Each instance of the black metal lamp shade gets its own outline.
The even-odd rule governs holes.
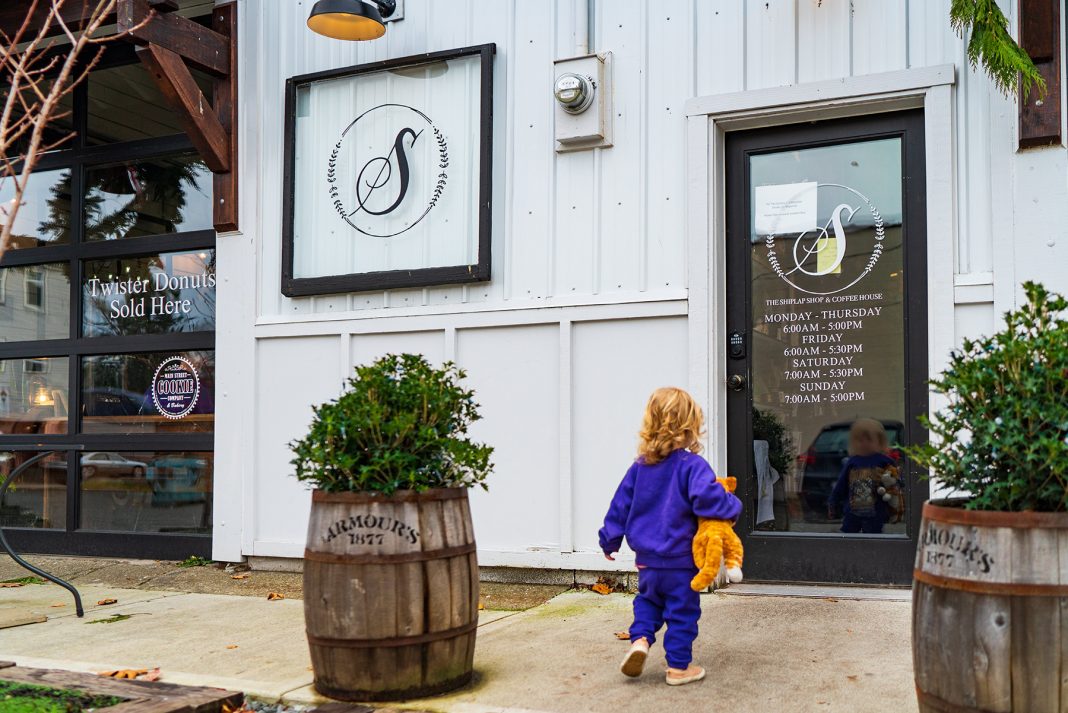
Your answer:
[[[313,7],[307,22],[308,27],[318,34],[340,40],[370,40],[379,38],[386,33],[383,17],[391,15],[395,3],[364,2],[363,0],[318,0]]]

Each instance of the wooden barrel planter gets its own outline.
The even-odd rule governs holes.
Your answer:
[[[334,699],[368,701],[395,700],[443,693],[466,684],[471,679],[478,611],[479,582],[473,530],[466,488],[400,492],[388,497],[376,494],[314,492],[304,564],[304,597],[306,626],[317,692]]]
[[[1062,665],[1068,670],[1068,568],[1060,563],[1068,561],[1068,513],[1013,513],[964,510],[959,501],[925,503],[914,575],[912,636],[915,677],[920,712],[1049,713],[1061,711],[1068,702],[1068,677],[1062,679]]]

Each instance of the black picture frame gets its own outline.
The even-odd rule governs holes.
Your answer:
[[[398,58],[290,77],[286,80],[285,95],[281,285],[281,293],[288,297],[297,297],[480,282],[488,281],[491,277],[493,99],[493,62],[497,45],[490,43]],[[478,254],[474,264],[370,272],[299,278],[294,277],[294,224],[295,179],[294,172],[295,150],[296,94],[298,87],[320,81],[354,76],[387,70],[461,58],[471,56],[480,56],[480,94],[478,210]]]

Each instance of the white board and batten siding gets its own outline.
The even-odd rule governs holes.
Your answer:
[[[596,532],[609,499],[633,454],[642,406],[653,387],[688,384],[689,375],[687,278],[686,163],[703,159],[686,155],[685,103],[697,97],[948,64],[956,65],[953,130],[954,232],[953,273],[955,339],[988,331],[1019,296],[1018,283],[1031,278],[1068,290],[1068,162],[1063,147],[1016,152],[1016,107],[967,66],[963,44],[949,28],[947,0],[593,0],[592,49],[614,53],[613,140],[612,148],[557,154],[553,142],[553,60],[575,55],[576,3],[571,0],[405,0],[405,17],[376,42],[346,43],[319,37],[304,27],[310,3],[293,0],[239,0],[241,232],[219,237],[215,558],[298,557],[303,551],[310,493],[293,479],[287,443],[305,431],[313,405],[334,397],[354,365],[388,352],[419,351],[434,361],[453,360],[468,369],[485,417],[473,433],[497,448],[490,490],[472,495],[481,564],[592,569],[607,566],[597,549]],[[284,84],[290,76],[389,58],[491,42],[497,45],[494,82],[492,282],[482,284],[301,298],[284,298],[280,286]],[[1013,24],[1016,3],[1001,2]]]

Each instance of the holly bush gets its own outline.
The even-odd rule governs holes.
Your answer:
[[[422,355],[388,355],[370,364],[357,367],[340,397],[314,408],[314,416],[307,435],[290,443],[297,478],[327,492],[372,491],[390,494],[398,490],[425,490],[430,488],[486,486],[484,481],[491,469],[492,447],[472,442],[467,436],[469,425],[480,418],[473,392],[460,384],[467,374],[451,362],[435,369]]]
[[[961,349],[953,351],[949,367],[931,384],[934,391],[947,397],[948,404],[931,419],[920,417],[933,436],[928,443],[906,449],[910,456],[946,484],[967,496],[967,508],[981,510],[1022,511],[1068,511],[1068,321],[1065,317],[1068,300],[1032,281],[1024,284],[1027,303],[1005,314],[1005,327],[991,337],[964,341]]]

